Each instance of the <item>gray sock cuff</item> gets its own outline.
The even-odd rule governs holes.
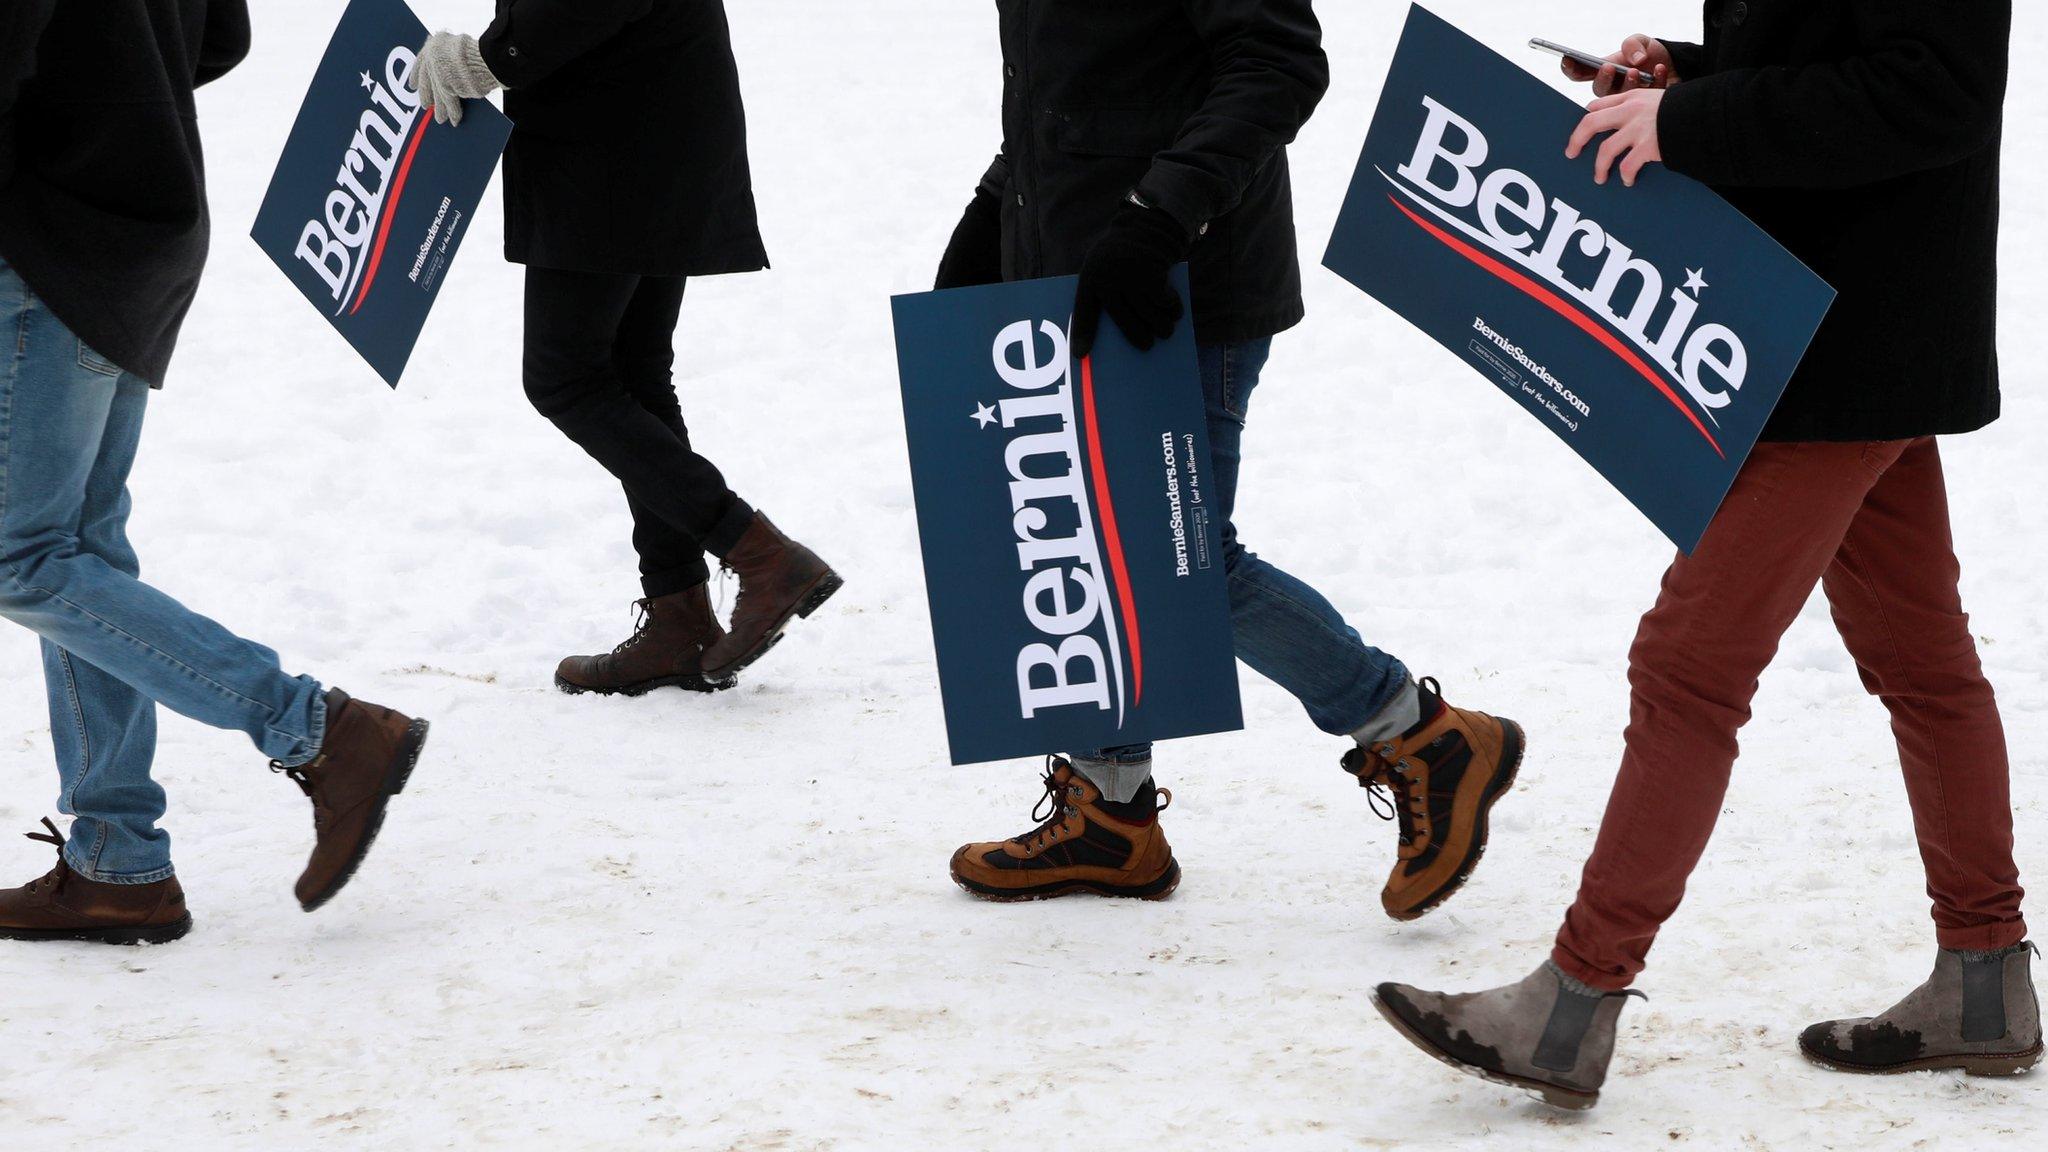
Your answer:
[[[1963,961],[1980,962],[2004,958],[2035,950],[2035,946],[2028,940],[2005,948],[1993,950],[1951,950]]]
[[[1610,994],[1607,990],[1601,989],[1585,983],[1573,977],[1560,968],[1553,960],[1546,960],[1544,966],[1557,980],[1564,990],[1581,996],[1596,998],[1602,998]]]
[[[1418,686],[1411,678],[1381,710],[1351,735],[1357,743],[1368,748],[1375,743],[1396,740],[1421,720],[1421,708]]]
[[[1153,773],[1150,759],[1129,763],[1077,758],[1070,759],[1073,769],[1101,791],[1105,799],[1118,803],[1126,803],[1133,799],[1143,784]]]

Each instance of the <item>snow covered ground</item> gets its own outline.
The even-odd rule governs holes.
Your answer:
[[[201,97],[218,227],[212,266],[137,471],[135,533],[154,581],[286,653],[289,665],[435,720],[430,750],[363,874],[327,911],[303,916],[288,891],[311,838],[304,802],[237,738],[166,717],[160,768],[197,931],[171,948],[0,947],[0,1147],[733,1149],[1208,1148],[1910,1148],[2037,1139],[2048,1127],[2042,1080],[1842,1079],[1803,1064],[1793,1038],[1812,1018],[1880,1007],[1924,976],[1933,944],[1890,736],[1817,604],[1799,621],[1763,686],[1720,834],[1654,956],[1600,1109],[1570,1118],[1428,1062],[1377,1020],[1363,992],[1384,977],[1471,987],[1518,977],[1539,960],[1572,889],[1619,756],[1625,648],[1671,549],[1577,460],[1430,342],[1312,263],[1331,225],[1402,19],[1397,3],[1325,0],[1335,87],[1294,153],[1312,316],[1280,343],[1252,416],[1240,524],[1253,546],[1324,588],[1368,635],[1463,700],[1525,721],[1532,755],[1475,882],[1440,913],[1408,927],[1384,919],[1375,896],[1393,840],[1291,699],[1247,673],[1248,732],[1163,749],[1184,885],[1166,904],[977,904],[945,878],[954,845],[1027,828],[1036,765],[946,767],[897,404],[886,296],[924,287],[957,213],[1000,136],[991,5],[960,0],[741,0],[732,6],[773,273],[693,284],[678,341],[689,418],[739,488],[843,569],[849,588],[728,694],[609,701],[563,697],[549,686],[555,659],[620,639],[637,589],[618,489],[525,405],[518,384],[519,272],[498,260],[495,192],[400,391],[389,393],[269,266],[245,232],[339,1],[261,2],[254,59]],[[2009,104],[2006,248],[2007,418],[1947,447],[1969,602],[2007,712],[2026,875],[2048,884],[2048,605],[2044,370],[2026,342],[2048,299],[2048,93],[2019,81]],[[1631,30],[1687,33],[1695,5],[1439,0],[1437,10],[1539,70],[1530,34],[1603,49]],[[32,829],[56,793],[35,650],[25,633],[0,629],[0,829]],[[429,24],[477,31],[490,14],[482,0],[432,0]],[[40,874],[47,848],[0,840],[0,883]],[[2020,4],[2015,61],[2048,54],[2048,15]]]

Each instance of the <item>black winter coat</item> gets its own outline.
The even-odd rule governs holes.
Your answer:
[[[1130,191],[1174,217],[1195,238],[1190,258],[1195,334],[1204,343],[1229,343],[1270,335],[1298,323],[1303,314],[1286,149],[1328,88],[1328,67],[1310,0],[998,0],[1005,71],[1003,152],[983,182],[1002,196],[1005,279],[1072,274]]]
[[[1772,440],[1898,439],[1975,430],[1999,415],[1999,372],[1995,345],[2000,144],[2012,5],[2004,0],[1709,0],[1705,44],[1668,42],[1681,82],[1665,95],[1657,123],[1665,164],[1712,185],[1831,284],[1840,294],[1763,435]]]
[[[700,275],[758,270],[768,265],[758,228],[747,155],[745,118],[722,0],[497,0],[495,21],[479,40],[483,59],[506,88],[505,109],[515,125],[504,159],[506,259],[559,270],[655,275]]]
[[[161,385],[200,277],[208,247],[209,219],[193,89],[230,70],[248,51],[249,19],[242,0],[0,0],[0,255],[78,338],[109,361],[155,385]]]

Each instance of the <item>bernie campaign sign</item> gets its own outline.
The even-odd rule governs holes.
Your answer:
[[[385,381],[395,387],[510,133],[510,121],[484,100],[467,101],[461,126],[437,125],[412,80],[416,52],[428,33],[402,0],[351,0],[320,64],[276,169],[250,235]]]
[[[1241,728],[1232,635],[1199,377],[1190,325],[1180,325],[1173,339],[1141,355],[1106,320],[1092,355],[1077,362],[1069,355],[1067,331],[1077,280],[1067,277],[895,297],[893,309],[913,486],[950,749],[954,764],[1120,745]],[[1174,276],[1185,299],[1188,285],[1184,266]]]
[[[1592,182],[1593,148],[1569,162],[1563,150],[1584,109],[1424,9],[1413,6],[1324,264],[1454,351],[1574,449],[1684,551],[1696,547],[1835,297],[1832,288],[1707,187],[1652,164],[1632,187]]]

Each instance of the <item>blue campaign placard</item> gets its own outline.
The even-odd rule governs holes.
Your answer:
[[[436,124],[422,104],[411,72],[427,29],[402,0],[351,0],[317,69],[250,233],[257,244],[386,382],[395,387],[512,129],[509,119],[484,100],[467,100],[461,125]]]
[[[1238,729],[1242,723],[1199,371],[1189,324],[1145,354],[1132,348],[1106,317],[1091,357],[1077,361],[1069,355],[1067,333],[1077,280],[1067,277],[894,297],[894,323],[916,509],[949,744],[955,765]],[[1174,280],[1186,299],[1186,268]]]
[[[1410,14],[1324,264],[1456,353],[1564,441],[1687,553],[1697,546],[1834,299],[1833,289],[1705,185],[1651,164],[1633,186],[1593,183],[1593,147],[1572,162],[1563,152],[1585,109],[1418,5]]]

